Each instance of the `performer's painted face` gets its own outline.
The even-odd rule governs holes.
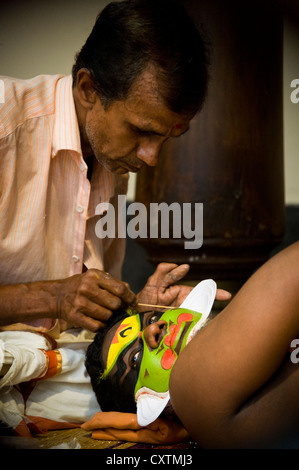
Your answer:
[[[105,375],[112,374],[117,374],[121,384],[135,394],[140,388],[145,387],[158,392],[167,392],[171,370],[178,356],[186,345],[188,336],[192,329],[201,318],[201,314],[187,309],[179,308],[170,310],[164,313],[151,311],[138,314],[128,317],[114,325],[105,338],[103,346],[103,358],[106,364]]]

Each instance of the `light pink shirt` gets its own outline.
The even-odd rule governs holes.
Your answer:
[[[126,194],[128,177],[115,175],[107,171],[98,162],[94,165],[91,184],[87,178],[87,166],[82,156],[79,132],[72,91],[72,77],[59,75],[51,76],[41,75],[29,80],[22,80],[4,77],[0,77],[4,82],[4,103],[0,103],[0,284],[12,284],[31,281],[62,279],[82,272],[82,265],[107,271],[120,280],[125,248],[125,239],[99,239],[95,232],[95,225],[101,215],[95,215],[96,206],[102,202],[112,202],[118,194]],[[51,328],[54,324],[50,318],[34,322],[34,326],[42,330]]]

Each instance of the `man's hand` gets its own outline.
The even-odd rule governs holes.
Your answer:
[[[162,305],[172,307],[179,307],[193,288],[192,286],[182,285],[173,285],[177,282],[184,278],[190,268],[188,264],[179,265],[168,263],[160,263],[157,267],[155,272],[149,278],[146,284],[137,296],[137,302],[158,305]],[[216,300],[228,301],[231,297],[231,294],[225,290],[217,289]]]
[[[123,306],[134,305],[136,301],[136,297],[127,284],[114,278],[108,273],[94,269],[90,269],[84,273],[76,275],[66,279],[58,281],[57,306],[57,317],[66,321],[74,326],[88,329],[92,331],[96,331],[106,323],[110,318],[115,310]]]

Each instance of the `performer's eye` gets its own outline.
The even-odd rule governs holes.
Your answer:
[[[131,364],[130,364],[133,369],[136,369],[138,364],[138,359],[141,351],[139,350],[133,354],[130,361]]]
[[[157,314],[153,314],[149,319],[148,325],[149,324],[150,324],[154,323],[158,321],[160,317],[161,316]]]

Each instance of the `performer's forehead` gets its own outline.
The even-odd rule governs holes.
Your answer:
[[[147,317],[155,312],[151,312],[146,312],[126,317],[115,324],[108,332],[104,340],[102,351],[103,360],[106,365],[107,372],[111,371],[121,354],[130,344],[134,344],[138,338],[145,325]]]
[[[103,358],[106,364],[106,371],[109,373],[112,369],[118,358],[120,354],[128,345],[130,343],[137,339],[141,327],[140,322],[140,318],[138,314],[133,316],[129,316],[122,320],[117,323],[111,329],[107,335],[104,341],[103,348]]]

